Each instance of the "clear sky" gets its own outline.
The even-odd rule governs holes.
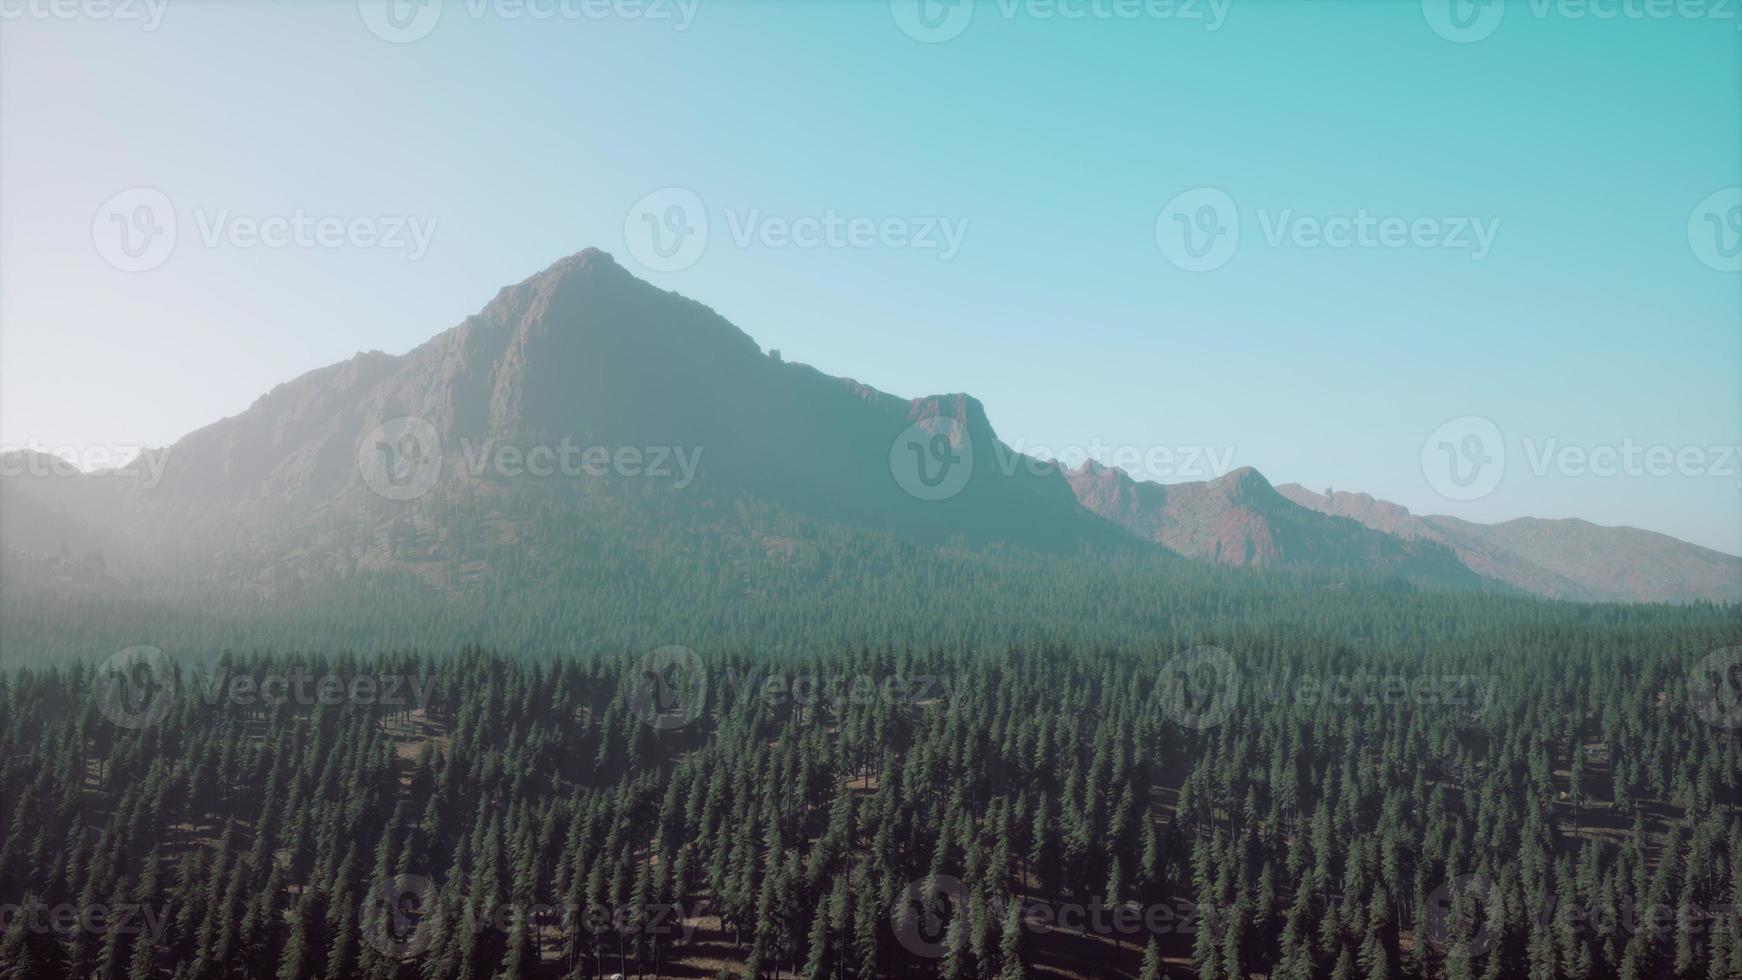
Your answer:
[[[403,352],[480,308],[498,289],[590,244],[608,249],[637,274],[710,304],[770,348],[905,396],[964,390],[981,398],[1002,437],[1020,448],[1141,456],[1140,476],[1203,476],[1193,446],[1285,482],[1372,492],[1417,510],[1494,521],[1527,514],[1642,526],[1742,554],[1742,404],[1742,159],[1742,25],[1734,4],[1691,16],[1652,17],[1644,0],[1457,6],[1431,2],[999,0],[968,9],[901,2],[617,4],[592,0],[473,0],[432,11],[349,0],[288,2],[0,0],[0,443],[66,449],[160,445],[245,406],[276,383],[365,349]],[[339,238],[262,246],[250,234],[294,217],[341,219]],[[649,251],[646,221],[687,220],[699,205],[708,229],[675,257]],[[810,248],[793,243],[834,216],[837,234]]]

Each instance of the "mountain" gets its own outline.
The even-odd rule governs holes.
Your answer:
[[[822,511],[835,520],[914,531],[1065,541],[1086,525],[1057,514],[1073,499],[1062,478],[1020,470],[1008,479],[993,479],[993,467],[981,467],[957,495],[942,501],[919,500],[903,492],[890,472],[889,447],[909,425],[935,423],[990,451],[997,439],[978,400],[958,394],[908,400],[764,354],[749,336],[703,305],[638,280],[602,251],[588,249],[499,294],[480,313],[400,358],[375,352],[306,375],[275,389],[239,416],[202,429],[171,448],[161,493],[186,501],[324,503],[365,489],[357,446],[372,429],[399,418],[419,419],[441,455],[437,491],[500,480],[538,449],[639,449],[649,457],[662,452],[675,483],[679,450],[688,452],[699,480]],[[650,457],[634,467],[654,470]]]
[[[961,643],[983,642],[989,615],[1073,623],[1101,598],[1058,596],[1099,582],[1142,609],[1127,626],[1164,630],[1153,594],[1164,579],[1179,593],[1252,580],[1239,569],[1313,577],[1310,583],[1400,582],[1437,589],[1505,588],[1573,598],[1712,597],[1734,561],[1663,538],[1584,537],[1553,562],[1520,531],[1504,549],[1474,530],[1402,533],[1356,514],[1326,513],[1246,468],[1205,483],[1152,485],[1090,462],[1074,470],[1017,453],[1000,441],[980,401],[959,392],[907,399],[779,357],[705,305],[639,280],[602,251],[588,248],[497,294],[479,312],[403,355],[369,351],[278,385],[245,410],[147,454],[152,465],[81,475],[42,457],[8,456],[0,468],[0,571],[9,586],[109,593],[132,604],[174,600],[186,611],[233,606],[236,637],[278,603],[339,604],[370,624],[390,606],[403,634],[411,607],[461,630],[472,626],[454,607],[438,613],[424,603],[479,602],[477,635],[511,615],[534,636],[564,638],[582,630],[624,638],[678,619],[745,637],[768,621],[742,602],[786,601],[783,624],[873,616],[899,593],[932,636],[957,631]],[[983,605],[970,613],[929,593],[938,581],[973,582]],[[1619,564],[1609,588],[1589,586],[1591,568]]]
[[[1257,470],[1244,466],[1211,481],[1164,484],[1136,481],[1119,469],[1088,461],[1066,474],[1078,501],[1089,511],[1182,555],[1236,566],[1267,567],[1302,567],[1377,571],[1429,586],[1465,588],[1479,587],[1483,580],[1447,548],[1430,542],[1405,540],[1371,530],[1357,522],[1312,511],[1282,496]]]
[[[1323,495],[1294,484],[1284,484],[1276,490],[1293,502],[1320,513],[1346,518],[1401,540],[1435,542],[1451,548],[1462,562],[1480,574],[1539,596],[1584,601],[1668,602],[1703,601],[1742,602],[1742,559],[1656,533],[1630,527],[1604,527],[1583,520],[1522,518],[1491,525],[1475,523],[1448,516],[1412,514],[1406,507],[1364,494],[1336,491]]]
[[[524,491],[536,487],[573,502],[629,480],[642,492],[745,496],[830,523],[894,532],[925,542],[1007,543],[1045,551],[1116,541],[1124,535],[1081,509],[1061,472],[1003,447],[978,400],[960,393],[905,399],[765,353],[748,335],[703,305],[635,278],[601,250],[587,249],[500,293],[477,314],[402,356],[368,351],[277,386],[241,413],[199,429],[162,451],[162,479],[150,485],[133,474],[19,476],[31,467],[8,466],[0,487],[8,550],[41,553],[64,549],[99,551],[132,572],[156,575],[167,567],[190,567],[235,582],[286,572],[305,579],[344,565],[392,566],[385,534],[396,522],[443,540],[442,506],[489,507],[493,535],[512,538],[528,531]]]

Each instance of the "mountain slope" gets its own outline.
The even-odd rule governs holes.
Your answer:
[[[913,545],[989,555],[1008,548],[1030,555],[1163,549],[1226,566],[1327,572],[1459,589],[1509,583],[1535,593],[1578,598],[1719,596],[1735,562],[1667,539],[1574,534],[1555,522],[1488,529],[1432,524],[1376,506],[1344,515],[1283,494],[1250,468],[1204,483],[1153,485],[1091,463],[1072,471],[1018,454],[1000,442],[980,402],[962,393],[906,399],[763,352],[750,336],[704,305],[637,279],[604,252],[588,248],[499,293],[476,314],[403,355],[369,351],[278,385],[245,410],[153,452],[162,479],[124,473],[69,475],[39,466],[0,466],[0,566],[9,574],[88,586],[166,590],[185,597],[211,590],[269,600],[304,587],[378,574],[438,595],[502,593],[508,582],[558,589],[575,576],[576,549],[644,546],[693,551],[696,562],[791,560],[829,576],[849,531],[896,535]],[[1607,548],[1623,548],[1632,564],[1593,584],[1590,567],[1612,566]],[[596,520],[607,513],[619,525],[603,535]]]
[[[1412,514],[1407,508],[1360,493],[1334,492],[1328,496],[1294,484],[1278,486],[1276,491],[1302,506],[1324,514],[1348,518],[1399,539],[1437,542],[1452,548],[1466,565],[1478,572],[1537,595],[1583,601],[1742,601],[1742,560],[1664,535],[1630,527],[1603,527],[1583,520],[1522,518],[1487,526],[1447,516]]]
[[[1282,497],[1257,470],[1244,466],[1212,481],[1169,484],[1136,481],[1122,471],[1089,461],[1066,474],[1079,502],[1089,510],[1145,538],[1186,556],[1239,566],[1365,570],[1402,577],[1420,584],[1471,589],[1482,584],[1480,577],[1459,562],[1448,549],[1429,543],[1400,540],[1368,529],[1355,522],[1317,513]]]
[[[498,294],[482,311],[402,356],[368,352],[278,385],[243,412],[195,431],[164,451],[163,479],[153,487],[115,477],[9,476],[0,481],[0,513],[32,534],[8,535],[7,547],[43,552],[69,537],[90,549],[141,557],[131,571],[145,575],[176,563],[230,580],[276,575],[317,576],[358,561],[375,568],[394,564],[385,537],[399,523],[439,544],[450,536],[444,507],[482,511],[493,536],[511,539],[537,535],[533,514],[607,492],[694,494],[695,499],[742,495],[820,520],[938,543],[950,538],[1054,550],[1122,540],[1122,532],[1080,509],[1061,474],[1002,448],[980,402],[961,393],[906,399],[765,354],[749,336],[701,304],[640,281],[603,252],[589,248]],[[964,482],[936,500],[903,487],[898,441],[908,437],[929,452],[935,435],[973,460]],[[376,440],[399,469],[415,455],[430,484],[412,499],[389,499],[373,490],[364,464]],[[545,477],[529,469],[543,458]]]

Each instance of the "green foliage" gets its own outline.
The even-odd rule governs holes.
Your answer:
[[[1736,737],[1701,720],[1687,694],[1687,668],[1707,651],[1737,642],[1738,625],[1718,611],[1557,606],[1406,593],[1325,596],[1292,630],[1226,622],[1217,634],[1240,681],[1232,710],[1183,723],[1172,671],[1180,646],[1015,645],[994,655],[963,648],[852,645],[774,660],[742,654],[701,656],[705,708],[675,727],[650,726],[631,694],[639,674],[634,656],[503,657],[471,648],[452,655],[226,656],[179,675],[170,711],[143,729],[113,725],[96,698],[97,673],[83,664],[13,670],[0,694],[0,903],[145,905],[162,928],[123,937],[12,926],[0,945],[0,976],[473,978],[685,974],[701,943],[756,976],[1013,978],[1100,962],[1111,975],[1161,977],[1165,961],[1193,963],[1200,977],[1722,977],[1734,968],[1741,756]],[[238,699],[277,676],[402,678],[399,699]],[[1035,930],[1020,913],[1033,905],[1091,910],[1074,929]],[[935,916],[939,959],[916,955],[911,928]],[[391,906],[370,906],[401,879],[430,883]],[[1225,596],[1222,608],[1246,617],[1261,591]],[[1620,930],[1602,930],[1574,912],[1619,914]]]

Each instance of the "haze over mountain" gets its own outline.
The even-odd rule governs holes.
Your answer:
[[[297,583],[348,581],[359,573],[407,575],[434,593],[489,592],[511,574],[559,586],[574,555],[562,548],[574,519],[615,520],[613,532],[642,543],[681,531],[679,549],[702,560],[741,561],[742,549],[783,560],[840,547],[825,530],[804,541],[779,528],[785,517],[741,516],[733,534],[721,532],[721,509],[768,508],[830,527],[889,534],[924,547],[1013,547],[1040,555],[1159,546],[1189,558],[1259,570],[1292,569],[1400,580],[1429,588],[1512,590],[1564,598],[1668,601],[1738,598],[1741,562],[1658,535],[1565,522],[1515,522],[1490,528],[1439,518],[1389,519],[1343,502],[1321,506],[1296,487],[1276,488],[1250,467],[1204,483],[1153,485],[1091,462],[1073,471],[1014,452],[1000,441],[980,402],[960,392],[908,400],[780,358],[706,306],[637,279],[603,252],[589,248],[498,294],[480,312],[402,356],[371,351],[278,385],[243,412],[204,427],[154,455],[162,473],[43,475],[46,464],[13,457],[0,484],[0,540],[9,574],[81,585],[174,581],[271,598]],[[903,570],[854,569],[862,582]]]
[[[1316,493],[1293,483],[1275,488],[1286,498],[1316,512],[1350,519],[1403,540],[1440,543],[1452,549],[1463,563],[1480,574],[1541,596],[1586,601],[1704,601],[1731,602],[1742,600],[1742,559],[1656,533],[1632,527],[1604,527],[1583,520],[1523,518],[1487,525],[1439,515],[1414,515],[1405,507],[1364,494],[1339,491]]]
[[[750,337],[703,305],[640,281],[603,252],[589,248],[500,293],[478,313],[400,357],[371,351],[280,384],[238,415],[215,422],[150,455],[163,463],[157,481],[136,471],[81,476],[14,456],[0,481],[0,531],[12,571],[86,583],[92,554],[115,580],[175,578],[271,596],[289,582],[341,578],[356,571],[407,571],[445,589],[489,583],[509,565],[556,567],[550,556],[484,555],[503,543],[547,537],[550,517],[607,501],[669,494],[679,514],[742,498],[836,525],[898,533],[918,542],[1008,543],[1047,552],[1118,541],[1123,534],[1078,507],[1063,475],[1034,459],[993,450],[998,443],[979,401],[958,393],[907,400],[764,353]],[[904,491],[892,471],[891,449],[903,432],[981,447],[963,485],[937,500]],[[386,466],[428,483],[396,500],[370,489],[368,439],[393,441]],[[632,533],[639,517],[621,520]]]
[[[1244,567],[1298,566],[1329,569],[1362,569],[1378,571],[1430,586],[1469,588],[1482,585],[1482,578],[1459,561],[1448,548],[1433,542],[1408,540],[1373,531],[1357,523],[1308,510],[1286,499],[1256,470],[1246,466],[1209,481],[1164,484],[1136,481],[1123,471],[1089,461],[1069,473],[1069,480],[1082,506],[1138,535],[1186,556]]]

